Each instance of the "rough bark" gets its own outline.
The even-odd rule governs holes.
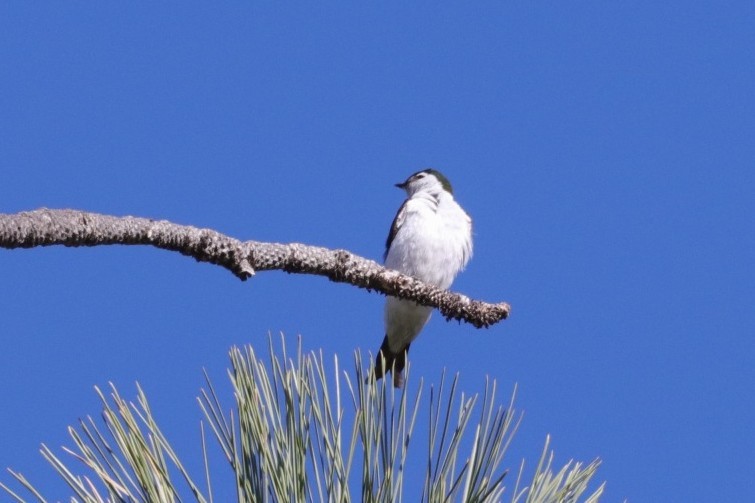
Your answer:
[[[505,303],[493,304],[470,299],[460,294],[442,290],[400,273],[383,267],[377,263],[343,250],[336,250],[296,243],[287,244],[241,241],[212,230],[176,224],[168,221],[127,216],[119,217],[67,209],[43,209],[13,214],[0,214],[0,247],[10,249],[58,245],[72,247],[110,245],[148,245],[177,252],[200,261],[220,265],[242,280],[248,279],[257,271],[279,269],[287,272],[321,275],[335,282],[348,283],[358,287],[409,300],[437,308],[446,319],[464,320],[479,328],[489,326],[508,317],[510,306]]]

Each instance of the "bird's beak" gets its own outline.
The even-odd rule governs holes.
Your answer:
[[[406,182],[401,182],[403,183],[396,183],[395,185],[396,187],[401,189],[405,189],[407,185]]]

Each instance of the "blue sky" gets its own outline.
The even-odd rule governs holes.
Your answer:
[[[557,461],[604,459],[597,478],[608,482],[604,501],[740,501],[751,495],[755,421],[754,204],[755,172],[755,8],[750,2],[485,2],[472,5],[413,3],[303,5],[79,2],[15,2],[0,6],[0,213],[48,207],[158,218],[217,230],[244,239],[306,243],[349,250],[377,260],[402,193],[391,185],[428,166],[445,172],[475,223],[475,256],[453,288],[473,297],[513,304],[512,318],[485,331],[444,321],[437,314],[411,349],[412,374],[436,383],[443,368],[460,373],[464,391],[481,391],[486,374],[498,380],[504,401],[516,382],[524,420],[507,462],[514,470],[523,456],[535,464],[546,435],[551,433]],[[135,398],[135,380],[144,387],[167,434],[188,458],[197,456],[199,411],[195,403],[204,367],[222,388],[231,345],[266,346],[268,333],[285,332],[291,345],[301,333],[304,347],[351,362],[353,350],[375,351],[382,340],[382,297],[322,279],[267,271],[244,284],[222,269],[147,247],[0,251],[0,381],[4,382],[0,418],[0,465],[24,472],[55,500],[68,494],[38,453],[39,444],[70,445],[65,427],[101,409],[92,386],[115,382],[124,396]]]

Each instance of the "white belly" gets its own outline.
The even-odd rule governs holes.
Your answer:
[[[386,267],[397,270],[443,289],[449,288],[457,274],[461,271],[468,261],[472,253],[471,230],[471,220],[452,198],[439,204],[426,200],[410,200],[407,204],[405,219],[395,236],[388,252],[385,263]],[[432,308],[418,305],[412,301],[401,300],[388,296],[385,306],[385,323],[386,333],[392,351],[401,351],[416,338],[428,320],[432,312]]]

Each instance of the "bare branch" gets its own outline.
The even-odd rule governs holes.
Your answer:
[[[59,245],[72,247],[108,245],[149,245],[194,257],[198,261],[222,266],[244,281],[258,271],[277,269],[292,273],[314,274],[324,276],[335,282],[348,283],[358,287],[409,300],[437,308],[446,319],[464,320],[479,328],[489,326],[508,317],[510,306],[505,303],[492,304],[470,299],[463,295],[439,289],[344,250],[336,250],[296,243],[285,244],[248,241],[243,242],[212,230],[181,225],[166,221],[127,216],[119,217],[73,210],[59,210],[42,208],[34,211],[0,215],[0,247],[9,249]]]

